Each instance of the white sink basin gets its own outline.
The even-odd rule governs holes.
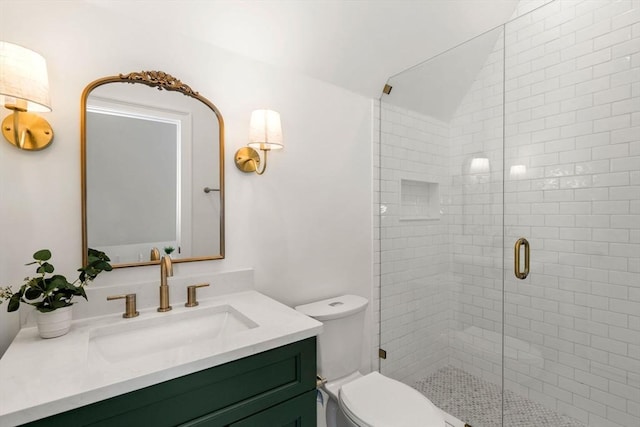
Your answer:
[[[40,339],[36,327],[22,328],[0,361],[0,426],[20,425],[66,411],[226,363],[314,336],[321,332],[322,324],[256,291],[248,290],[202,299],[198,307],[189,308],[177,303],[170,312],[159,313],[152,307],[140,310],[140,317],[127,319],[115,314],[75,320],[68,335],[53,339]],[[24,366],[29,366],[29,375],[24,374]],[[42,363],[42,357],[47,357],[47,363]]]
[[[104,362],[117,363],[134,359],[151,357],[162,354],[163,358],[179,358],[195,348],[218,346],[224,341],[243,331],[258,327],[256,323],[230,305],[220,305],[210,307],[184,310],[180,312],[160,314],[153,318],[143,319],[135,319],[115,325],[103,326],[92,329],[89,335],[89,354],[100,357]]]

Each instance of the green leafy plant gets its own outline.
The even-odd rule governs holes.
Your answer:
[[[173,251],[174,253],[175,248],[171,246],[166,246],[168,247],[164,247],[164,252],[168,255],[170,255]]]
[[[37,264],[36,272],[37,276],[24,278],[24,283],[17,292],[13,292],[10,286],[0,289],[0,305],[3,301],[8,300],[7,312],[17,311],[21,303],[32,305],[40,312],[48,312],[72,305],[73,296],[80,296],[87,299],[84,288],[102,272],[112,270],[109,257],[103,252],[88,248],[88,264],[77,270],[79,274],[77,279],[73,282],[69,282],[66,277],[58,274],[52,275],[55,269],[49,261],[52,255],[50,250],[46,249],[39,250],[33,254],[34,261],[25,265],[32,265]]]

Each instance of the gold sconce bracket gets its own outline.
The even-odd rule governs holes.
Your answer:
[[[52,128],[48,122],[40,116],[32,113],[15,111],[3,119],[2,124],[2,131],[3,135],[8,142],[17,147],[24,150],[33,151],[41,150],[47,147],[53,140],[53,132]]]
[[[235,163],[238,169],[246,173],[257,172],[259,168],[261,161],[258,152],[254,149],[250,147],[241,147],[235,154]]]

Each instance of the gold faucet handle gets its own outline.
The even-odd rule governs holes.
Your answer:
[[[127,294],[107,296],[107,301],[121,299],[125,299],[125,313],[121,316],[124,318],[129,318],[136,317],[140,314],[136,309],[136,293]]]
[[[196,289],[199,288],[204,287],[208,287],[210,283],[200,283],[202,284],[191,285],[187,287],[187,302],[185,303],[185,307],[193,307],[198,305],[199,304],[196,298]]]

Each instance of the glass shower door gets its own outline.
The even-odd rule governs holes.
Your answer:
[[[640,426],[640,171],[640,55],[640,3],[629,1],[556,1],[505,25],[505,249],[504,425],[620,427]],[[524,278],[526,245],[515,246],[523,237],[529,242],[530,273]]]
[[[378,218],[380,274],[380,348],[384,350],[380,363],[381,372],[416,388],[447,413],[475,427],[494,426],[500,423],[502,408],[502,388],[503,184],[503,29],[497,28],[393,77],[388,82],[391,92],[381,98],[378,193],[380,214]]]
[[[502,26],[389,79],[390,93],[382,96],[379,107],[380,130],[376,192],[379,210],[377,218],[380,297],[380,368],[382,373],[416,387],[444,411],[473,426],[626,427],[640,426],[640,3],[636,0],[553,1],[522,15]]]

